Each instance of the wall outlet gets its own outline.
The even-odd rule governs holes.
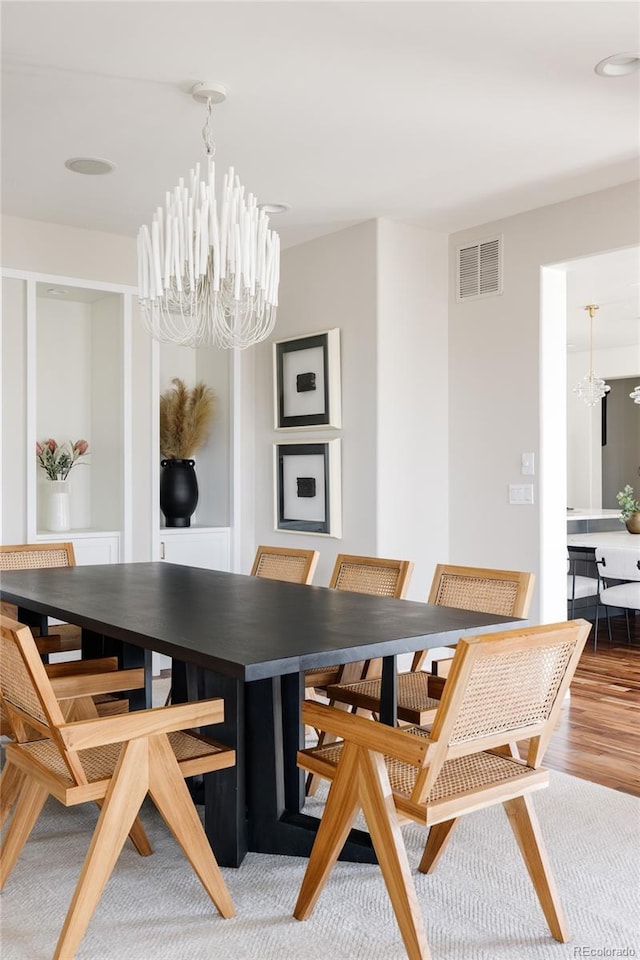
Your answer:
[[[516,505],[532,505],[534,502],[534,489],[532,484],[509,484],[509,503]]]

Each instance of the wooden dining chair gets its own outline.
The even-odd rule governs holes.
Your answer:
[[[333,868],[359,810],[363,811],[409,959],[428,960],[430,953],[399,823],[408,819],[430,829],[418,871],[433,872],[461,815],[501,803],[504,807],[553,938],[563,943],[569,939],[569,931],[529,794],[548,785],[550,775],[540,765],[590,629],[588,622],[580,620],[461,639],[458,643],[447,683],[431,729],[419,727],[395,728],[318,703],[304,702],[303,720],[343,739],[339,742],[298,752],[298,765],[331,781],[329,794],[294,911],[297,920],[308,919]],[[511,756],[509,744],[513,738],[529,741],[526,761]]]
[[[410,561],[356,555],[338,554],[329,583],[329,588],[392,598],[403,598],[409,586],[414,564]],[[323,688],[344,678],[362,675],[363,661],[358,663],[307,670],[305,674],[305,687],[309,689]],[[381,661],[368,661],[366,667],[369,672],[374,671]]]
[[[400,599],[405,597],[414,568],[412,561],[354,555],[339,554],[336,559],[329,586],[334,589]],[[382,660],[378,658],[371,660],[305,670],[305,696],[315,698],[317,692],[328,696],[328,686],[335,683],[347,683],[365,677],[380,677]],[[319,782],[318,778],[310,776],[307,781],[307,795],[314,795]],[[319,742],[327,742],[331,739],[326,732],[318,732]]]
[[[435,571],[428,599],[431,604],[524,618],[528,615],[535,579],[532,573],[438,564]],[[438,677],[433,677],[421,669],[428,652],[420,651],[414,655],[411,670],[399,673],[397,679],[397,717],[404,722],[423,725],[433,720],[443,688],[442,676],[446,674],[452,662],[451,658],[444,661],[446,667],[439,665]],[[378,677],[354,682],[329,685],[327,693],[331,699],[377,714],[380,710],[381,682]]]
[[[0,572],[4,571],[68,567],[74,567],[76,563],[74,547],[72,542],[39,542],[26,544],[0,545]],[[54,633],[49,633],[46,617],[38,617],[40,624],[30,623],[37,649],[46,664],[52,654],[76,652],[82,649],[82,636],[80,627],[68,623],[56,624]],[[101,716],[128,711],[128,700],[126,696],[112,693],[106,693],[95,697]],[[18,619],[18,612],[15,605],[2,601],[2,614],[16,620]],[[0,732],[11,736],[10,727],[2,709],[0,707]],[[70,673],[78,672],[77,667],[71,667]],[[135,686],[145,688],[143,682]],[[78,660],[71,661],[77,665]]]
[[[236,753],[228,747],[187,731],[191,728],[222,722],[224,711],[221,699],[202,701],[108,717],[67,720],[40,657],[29,627],[3,617],[0,621],[0,651],[2,658],[0,692],[17,734],[17,741],[6,744],[6,760],[0,781],[0,793],[10,790],[18,794],[0,853],[0,887],[4,887],[49,795],[65,806],[96,801],[101,811],[55,951],[53,960],[72,960],[128,835],[142,855],[153,852],[137,815],[145,798],[149,794],[223,918],[235,915],[233,904],[183,778],[234,766]],[[23,732],[26,727],[37,730],[40,739],[26,739]],[[88,681],[84,688],[94,689]]]
[[[0,545],[0,572],[19,570],[66,567],[72,567],[76,565],[74,548],[72,542],[50,542],[7,545]],[[34,625],[32,627],[38,650],[47,661],[49,654],[81,650],[81,632],[79,627],[71,624],[56,625],[55,633],[49,634],[45,621],[44,631]],[[17,609],[3,601],[3,612],[17,620]]]
[[[319,552],[315,550],[275,547],[261,545],[257,549],[251,572],[252,576],[304,584],[311,584],[319,558]]]

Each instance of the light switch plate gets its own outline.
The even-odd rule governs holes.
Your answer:
[[[521,474],[524,476],[533,476],[535,473],[535,458],[533,452],[523,452],[521,455]]]

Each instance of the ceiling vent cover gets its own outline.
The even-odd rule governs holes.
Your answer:
[[[458,302],[490,296],[502,294],[502,235],[469,245],[465,245],[457,248],[457,281],[456,294]]]

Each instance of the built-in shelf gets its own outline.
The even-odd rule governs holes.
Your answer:
[[[132,419],[131,320],[133,287],[46,275],[25,274],[26,336],[27,451],[34,451],[27,459],[26,531],[29,542],[69,540],[75,544],[77,562],[113,562],[132,559]],[[71,529],[54,533],[46,529],[46,505],[51,483],[36,462],[35,443],[52,437],[58,442],[85,440],[89,443],[88,455],[75,464],[68,475]]]

